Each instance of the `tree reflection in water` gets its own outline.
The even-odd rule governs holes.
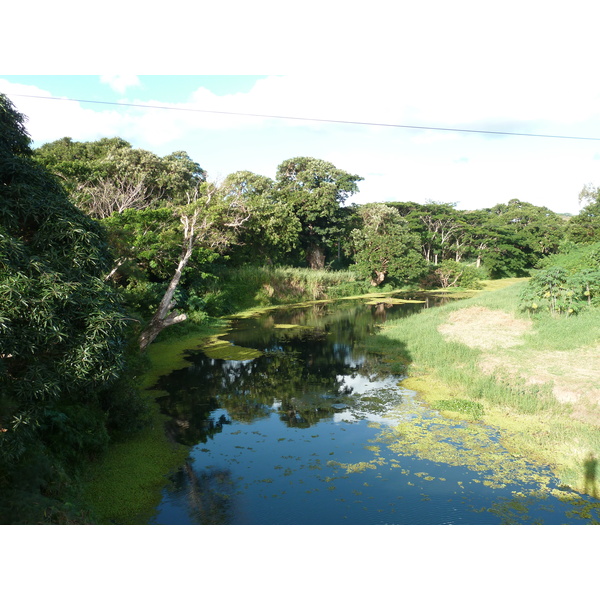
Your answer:
[[[397,307],[357,306],[271,312],[261,319],[247,319],[235,324],[226,339],[236,345],[260,350],[263,354],[251,360],[238,361],[210,358],[200,351],[189,352],[190,366],[160,379],[157,387],[167,393],[159,399],[162,411],[170,417],[169,430],[173,439],[193,447],[188,461],[172,478],[154,523],[241,524],[396,524],[598,523],[598,515],[578,496],[552,495],[553,482],[537,468],[530,474],[527,466],[520,467],[510,479],[510,458],[489,445],[486,433],[445,418],[414,401],[412,394],[398,392],[398,376],[387,376],[375,357],[366,355],[362,342],[379,322],[392,319]],[[596,493],[597,458],[590,455],[583,466],[588,493]],[[389,422],[410,424],[405,435],[386,427]],[[398,307],[397,316],[423,308],[415,304]],[[552,484],[539,492],[540,481]]]
[[[315,306],[308,309],[272,313],[261,319],[248,319],[236,324],[226,339],[237,345],[261,350],[263,355],[252,360],[238,361],[209,358],[200,351],[190,352],[188,358],[193,365],[162,378],[156,386],[169,394],[159,399],[162,412],[171,417],[168,427],[171,437],[178,442],[192,446],[212,438],[222,430],[223,418],[248,423],[267,417],[277,405],[281,420],[288,427],[306,428],[324,418],[331,417],[336,410],[331,405],[341,402],[353,392],[352,379],[361,373],[373,379],[375,357],[367,358],[360,343],[376,327],[377,308],[354,304],[346,309],[332,311],[324,306]],[[216,421],[209,416],[218,408],[226,409],[227,416]],[[416,309],[414,304],[401,307],[404,312]],[[280,329],[275,324],[292,325],[296,327]]]
[[[179,498],[185,499],[188,514],[191,521],[198,524],[213,525],[227,524],[231,522],[232,516],[233,494],[234,484],[230,469],[205,469],[199,473],[195,472],[189,460],[172,478],[172,487],[171,492]]]

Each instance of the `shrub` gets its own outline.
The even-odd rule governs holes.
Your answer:
[[[571,274],[565,269],[560,267],[553,267],[534,274],[521,295],[520,302],[520,308],[530,313],[548,312],[552,315],[569,315],[578,313],[583,309],[593,304],[597,304],[600,299],[600,271],[587,269]]]
[[[445,260],[437,265],[431,267],[431,271],[426,278],[422,280],[423,286],[429,288],[435,288],[439,287],[443,288],[454,287],[458,287],[470,289],[481,289],[482,271],[473,266],[451,260]]]

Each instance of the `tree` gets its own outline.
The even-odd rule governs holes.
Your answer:
[[[412,230],[419,235],[422,255],[427,262],[437,265],[439,261],[462,256],[465,225],[461,217],[461,213],[451,204],[430,201],[423,205],[415,203],[388,203],[393,207],[408,221]]]
[[[275,193],[275,184],[270,178],[247,171],[238,171],[227,176],[219,187],[219,193],[227,204],[238,203],[245,206],[248,211],[248,218],[238,235],[231,256],[234,263],[244,263],[274,264],[284,262],[288,256],[297,246],[301,228],[301,224],[291,205],[280,200]]]
[[[205,171],[182,150],[161,158],[146,150],[136,149],[120,138],[106,138],[93,142],[75,142],[66,137],[40,147],[34,154],[37,160],[63,181],[74,202],[91,216],[101,219],[130,208],[156,207],[184,202],[187,192],[207,179]]]
[[[360,176],[350,174],[323,160],[307,157],[299,157],[286,160],[278,166],[276,177],[276,187],[278,198],[292,207],[294,213],[301,224],[300,243],[304,258],[312,269],[324,268],[327,258],[334,252],[344,229],[345,214],[341,209],[345,201],[358,190],[357,182],[363,180]]]
[[[600,241],[600,189],[589,184],[580,191],[579,199],[582,206],[580,213],[569,220],[567,228],[569,239],[578,243],[591,243]]]
[[[362,221],[362,228],[353,230],[351,235],[355,250],[354,257],[357,271],[371,281],[371,285],[376,286],[380,285],[388,278],[403,282],[416,279],[423,274],[426,268],[425,263],[417,250],[419,242],[418,237],[410,231],[407,221],[401,217],[395,209],[384,204],[369,203],[358,207],[358,213]]]
[[[249,217],[246,206],[236,201],[225,201],[217,195],[218,188],[210,184],[204,184],[195,189],[193,194],[188,194],[188,205],[174,209],[182,225],[182,241],[179,262],[155,313],[140,336],[139,341],[140,350],[144,351],[164,328],[187,319],[187,315],[176,308],[177,304],[175,293],[190,259],[196,246],[218,250],[224,250],[233,240],[236,232]]]
[[[3,490],[0,506],[0,520],[18,518],[27,505],[14,499],[26,494],[36,506],[45,506],[41,491],[51,489],[55,478],[84,457],[99,452],[108,440],[110,423],[123,400],[115,391],[124,372],[127,316],[118,296],[104,281],[104,275],[112,261],[103,228],[70,203],[64,190],[48,172],[33,160],[24,126],[25,119],[5,96],[0,94],[0,486]],[[130,416],[134,421],[141,413],[129,403]]]
[[[504,228],[517,234],[522,241],[522,250],[530,256],[530,267],[534,266],[537,261],[544,256],[557,252],[560,243],[564,237],[565,229],[565,221],[558,215],[545,207],[540,207],[513,198],[506,204],[499,204],[490,209],[491,217],[490,224]]]

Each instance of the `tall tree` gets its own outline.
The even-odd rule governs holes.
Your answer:
[[[363,179],[359,176],[350,174],[325,161],[309,157],[298,157],[286,160],[278,166],[276,177],[276,187],[279,198],[291,206],[301,225],[300,244],[306,261],[311,268],[323,268],[328,257],[334,254],[343,231],[346,214],[342,210],[342,206],[350,196],[358,191],[357,183]]]
[[[362,228],[353,230],[351,235],[355,250],[355,256],[356,270],[366,278],[370,279],[371,285],[377,286],[383,283],[388,277],[400,282],[405,282],[418,279],[426,270],[425,262],[419,254],[418,249],[419,241],[417,235],[412,233],[406,220],[400,216],[395,209],[384,204],[369,203],[358,207],[358,214],[362,220]]]
[[[197,246],[214,249],[225,249],[235,238],[236,231],[249,219],[249,213],[246,206],[238,202],[226,200],[219,196],[217,187],[209,183],[197,187],[188,197],[188,202],[185,206],[175,208],[174,211],[181,223],[182,242],[179,261],[156,311],[139,338],[139,346],[143,352],[164,328],[187,319],[187,315],[176,308],[177,304],[175,293],[194,250]]]
[[[290,204],[281,200],[275,193],[275,183],[270,178],[247,171],[240,171],[228,175],[219,187],[219,193],[227,204],[235,203],[247,207],[248,219],[240,231],[230,257],[234,264],[244,263],[274,264],[286,262],[290,253],[297,247],[299,235],[301,231],[301,223]]]

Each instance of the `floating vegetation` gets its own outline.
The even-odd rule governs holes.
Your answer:
[[[227,341],[219,339],[217,335],[206,344],[202,346],[202,350],[207,357],[213,359],[217,359],[239,361],[251,360],[263,355],[261,351],[255,349],[234,345]]]
[[[365,446],[363,447],[367,450],[369,450],[377,454],[379,453],[381,449],[380,446]]]
[[[510,454],[499,442],[495,430],[483,425],[451,422],[428,411],[418,414],[404,415],[400,423],[379,435],[378,442],[387,444],[390,449],[402,455],[413,456],[452,466],[462,466],[480,475],[485,475],[485,485],[489,487],[500,488],[510,484],[527,484],[537,487],[549,485],[553,477],[549,472],[545,473],[534,470],[530,464],[522,458]],[[425,473],[416,473],[419,477],[428,475]],[[474,482],[482,481],[475,478]]]
[[[364,303],[370,305],[386,304],[390,305],[411,304],[423,304],[427,301],[423,300],[414,300],[404,299],[391,297],[384,297],[374,298],[369,300]]]
[[[326,466],[335,467],[339,467],[345,469],[347,474],[354,473],[361,473],[368,469],[377,469],[376,465],[371,462],[346,463],[342,463],[334,461],[328,461]]]

